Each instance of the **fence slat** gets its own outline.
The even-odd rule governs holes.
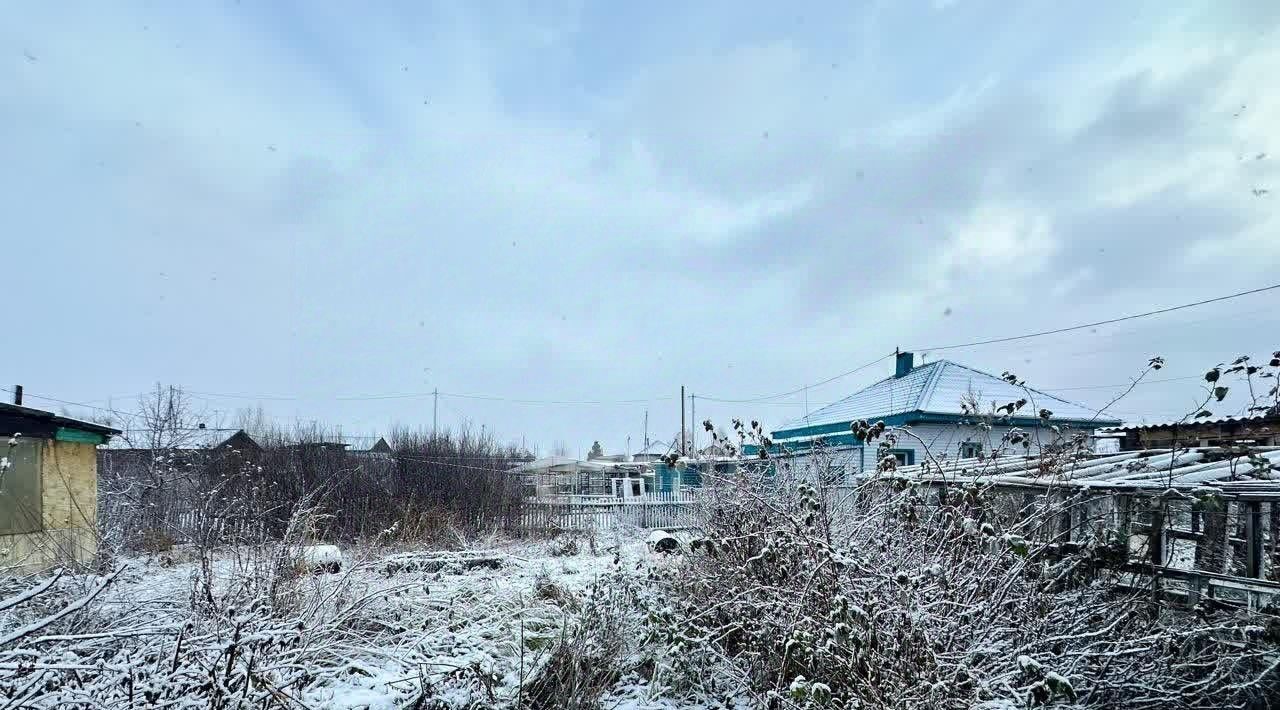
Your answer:
[[[519,515],[515,521],[517,528],[523,531],[605,529],[620,525],[650,529],[681,529],[695,526],[695,507],[699,501],[697,493],[686,491],[658,492],[635,498],[619,498],[608,496],[563,495],[528,499],[523,502]]]

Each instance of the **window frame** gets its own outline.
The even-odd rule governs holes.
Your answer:
[[[910,466],[915,464],[915,453],[914,449],[893,448],[889,450],[889,453],[898,459],[898,466]]]

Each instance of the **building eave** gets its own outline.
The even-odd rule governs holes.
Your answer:
[[[1031,417],[981,417],[970,415],[916,410],[870,419],[870,423],[882,421],[888,426],[907,426],[926,423],[973,425],[986,422],[999,426],[1013,426],[1025,428],[1034,428],[1054,426],[1073,429],[1097,429],[1117,426],[1121,422],[1113,419],[1099,419],[1091,420],[1051,418],[1047,420]],[[853,420],[802,427],[797,427],[771,432],[774,441],[783,442],[799,438],[850,432]]]

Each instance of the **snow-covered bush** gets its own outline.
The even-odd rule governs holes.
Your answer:
[[[1024,706],[1072,703],[1080,707],[1232,707],[1280,688],[1275,670],[1276,643],[1240,633],[1244,621],[1228,616],[1198,616],[1153,605],[1149,593],[1126,591],[1101,563],[1119,542],[1104,534],[1096,545],[1068,551],[1051,546],[1041,531],[1056,524],[1069,499],[1008,515],[1009,500],[981,488],[922,489],[890,479],[873,479],[851,490],[826,489],[776,466],[743,472],[708,489],[705,531],[717,550],[717,557],[691,556],[679,573],[656,577],[665,607],[650,617],[655,639],[686,667],[683,678],[694,686],[736,675],[774,705],[793,707],[872,707],[967,708],[1000,700]],[[835,495],[854,496],[848,514],[833,515]]]
[[[639,616],[637,606],[641,591],[634,577],[616,570],[590,586],[579,612],[571,618],[547,657],[532,661],[537,671],[524,683],[520,705],[535,710],[593,710],[600,707],[600,698],[622,678],[625,671],[635,664]],[[561,605],[565,604],[565,593],[559,589],[551,591],[544,583],[538,593]]]

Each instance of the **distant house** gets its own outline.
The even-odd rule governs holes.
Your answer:
[[[521,477],[524,482],[527,495],[545,498],[564,496],[611,496],[627,498],[640,495],[653,489],[653,468],[643,463],[604,461],[600,460],[584,461],[562,456],[550,456],[522,463],[512,468],[511,473]]]
[[[227,455],[237,455],[251,459],[262,453],[263,447],[242,428],[208,428],[201,426],[194,429],[156,434],[131,432],[112,440],[109,446],[98,450],[99,471],[105,476],[121,476],[138,475],[150,469],[158,455],[166,456],[166,465],[203,464],[218,460]]]
[[[384,454],[389,455],[393,453],[393,450],[384,437],[379,437],[375,443],[367,450],[371,453],[378,454]]]
[[[97,447],[120,433],[117,429],[16,405],[0,404],[0,456],[6,465],[0,468],[0,570],[24,572],[37,570],[63,562],[91,562],[97,554],[96,516],[97,512]]]
[[[945,359],[915,366],[913,353],[899,353],[894,374],[847,397],[793,421],[772,432],[774,452],[785,456],[809,455],[818,448],[838,456],[847,474],[875,468],[878,442],[863,444],[852,434],[852,425],[861,420],[909,429],[911,436],[899,435],[891,451],[902,466],[922,463],[928,450],[937,459],[973,458],[990,454],[1014,427],[1024,430],[1031,445],[1025,452],[1035,455],[1058,438],[1080,432],[1091,437],[1098,428],[1118,426],[1119,421],[1092,409]],[[1024,399],[1026,403],[1014,412],[992,416],[993,408]],[[1043,420],[1038,414],[1047,409],[1051,416]],[[748,455],[759,449],[748,447]]]
[[[1104,433],[1119,440],[1119,451],[1129,451],[1159,448],[1245,445],[1260,446],[1280,446],[1280,413],[1268,413],[1249,416],[1168,422],[1136,426],[1119,427],[1108,430]]]
[[[744,467],[752,468],[754,461],[737,457],[716,457],[704,456],[698,459],[685,459],[678,461],[674,466],[660,461],[652,464],[654,472],[652,490],[658,493],[678,493],[685,490],[700,488],[717,479],[724,479],[730,477]]]

